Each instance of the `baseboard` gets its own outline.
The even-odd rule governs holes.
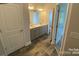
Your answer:
[[[31,44],[31,41],[29,41],[25,43],[25,46],[27,46]]]

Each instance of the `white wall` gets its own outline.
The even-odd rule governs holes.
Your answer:
[[[25,30],[25,36],[26,42],[26,46],[29,44],[31,44],[30,35],[30,17],[28,8],[28,4],[23,4],[24,11],[24,15],[22,16],[24,16],[24,20]],[[28,42],[28,43],[27,44],[27,42]]]
[[[48,24],[49,19],[49,15],[48,11],[44,10],[45,11],[40,11],[40,24]]]
[[[79,4],[72,4],[71,14],[70,15],[70,19],[68,20],[70,20],[68,28],[66,40],[65,44],[64,48],[65,46],[64,51],[65,49],[64,54],[66,51],[70,51],[67,49],[71,48],[72,49],[76,48],[77,49],[78,48],[79,50]]]

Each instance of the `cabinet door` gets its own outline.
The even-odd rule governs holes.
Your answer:
[[[5,47],[6,53],[8,54],[14,51],[15,51],[20,48],[24,46],[24,33],[23,29],[24,31],[23,26],[23,9],[21,4],[1,4],[0,7],[0,17],[1,29],[0,27],[2,38],[3,36],[3,40],[2,40]]]
[[[44,25],[42,28],[42,32],[41,30],[42,34],[48,34],[48,25]]]

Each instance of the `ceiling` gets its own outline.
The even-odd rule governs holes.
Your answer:
[[[55,3],[32,3],[28,5],[34,7],[34,10],[41,8],[41,9],[48,10],[53,8],[57,6],[56,5]]]

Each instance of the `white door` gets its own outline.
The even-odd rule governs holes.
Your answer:
[[[23,23],[23,9],[21,4],[1,4],[0,7],[0,24],[1,22],[0,32],[3,38],[3,40],[2,38],[3,44],[7,54],[8,54],[24,46],[24,36],[23,38],[24,34],[24,33],[23,29],[24,31]]]

